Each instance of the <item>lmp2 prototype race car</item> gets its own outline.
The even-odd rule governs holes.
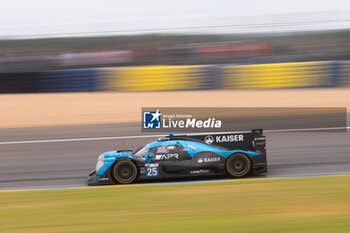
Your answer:
[[[91,172],[88,177],[88,185],[109,184],[128,184],[138,180],[177,178],[201,176],[226,175],[233,177],[244,177],[250,174],[258,174],[267,172],[266,151],[265,147],[266,143],[265,137],[261,129],[257,129],[250,132],[203,135],[174,135],[171,133],[167,136],[150,143],[134,151],[130,150],[114,151],[105,152],[98,157],[98,161],[96,165],[96,169]]]

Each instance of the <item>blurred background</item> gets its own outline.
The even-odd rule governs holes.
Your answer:
[[[70,9],[63,3],[54,2],[51,7],[41,1],[32,4],[27,1],[20,1],[20,7],[14,12],[7,9],[16,3],[9,3],[2,10],[0,18],[3,22],[0,27],[0,93],[75,92],[98,91],[139,91],[255,88],[341,87],[350,86],[350,7],[340,1],[319,3],[311,0],[301,5],[294,1],[279,2],[270,0],[263,4],[258,1],[248,1],[244,4],[231,1],[222,1],[218,3],[211,1],[181,1],[176,4],[153,1],[148,5],[139,1],[133,1],[119,5],[110,1],[103,1],[97,4],[92,1],[75,1]],[[79,11],[73,12],[74,6],[78,6]]]
[[[350,170],[350,133],[334,131],[343,127],[344,115],[339,125],[325,125],[317,115],[306,115],[306,110],[297,111],[308,120],[302,121],[290,114],[290,107],[339,107],[350,112],[350,4],[348,0],[247,0],[243,1],[225,0],[127,0],[1,0],[0,13],[0,232],[94,232],[104,230],[113,232],[233,232],[315,232],[350,232],[349,178]],[[243,114],[237,110],[235,114],[241,117],[232,131],[240,129],[250,130],[253,122],[261,127],[270,121],[273,131],[264,130],[267,139],[268,171],[265,177],[280,179],[254,179],[196,184],[176,184],[83,189],[51,190],[72,187],[86,187],[87,175],[95,168],[98,155],[106,151],[137,148],[158,138],[154,133],[141,133],[141,107],[241,107],[270,107],[275,109],[267,114]],[[30,192],[9,192],[8,189],[52,189]],[[328,131],[309,132],[320,123],[323,130],[328,126]],[[279,130],[283,117],[283,110],[287,125],[285,130]],[[291,130],[295,126],[302,127],[298,133]],[[310,178],[306,177],[344,175],[340,176]]]

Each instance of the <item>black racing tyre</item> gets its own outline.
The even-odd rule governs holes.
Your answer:
[[[138,172],[136,165],[133,162],[129,160],[121,160],[114,165],[112,172],[112,174],[116,182],[122,184],[129,184],[131,183],[136,179]]]
[[[226,170],[228,174],[234,177],[243,177],[249,174],[249,173],[251,169],[251,162],[247,155],[246,155],[242,153],[236,153],[234,154],[233,154],[227,159],[226,164]]]

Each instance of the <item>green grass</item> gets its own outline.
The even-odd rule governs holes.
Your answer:
[[[260,232],[350,232],[350,176],[333,176],[329,177],[299,178],[293,179],[246,179],[222,181],[218,182],[160,185],[132,185],[100,187],[76,189],[30,191],[10,191],[0,192],[0,232],[108,232],[192,232]]]

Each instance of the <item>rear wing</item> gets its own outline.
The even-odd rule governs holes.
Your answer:
[[[260,152],[265,152],[266,140],[265,136],[263,134],[263,129],[254,129],[249,132],[235,133],[227,133],[219,134],[213,133],[213,134],[183,135],[173,135],[171,134],[164,139],[167,140],[190,140],[200,142],[208,145],[221,147],[227,149],[233,150],[238,149],[248,150]]]

